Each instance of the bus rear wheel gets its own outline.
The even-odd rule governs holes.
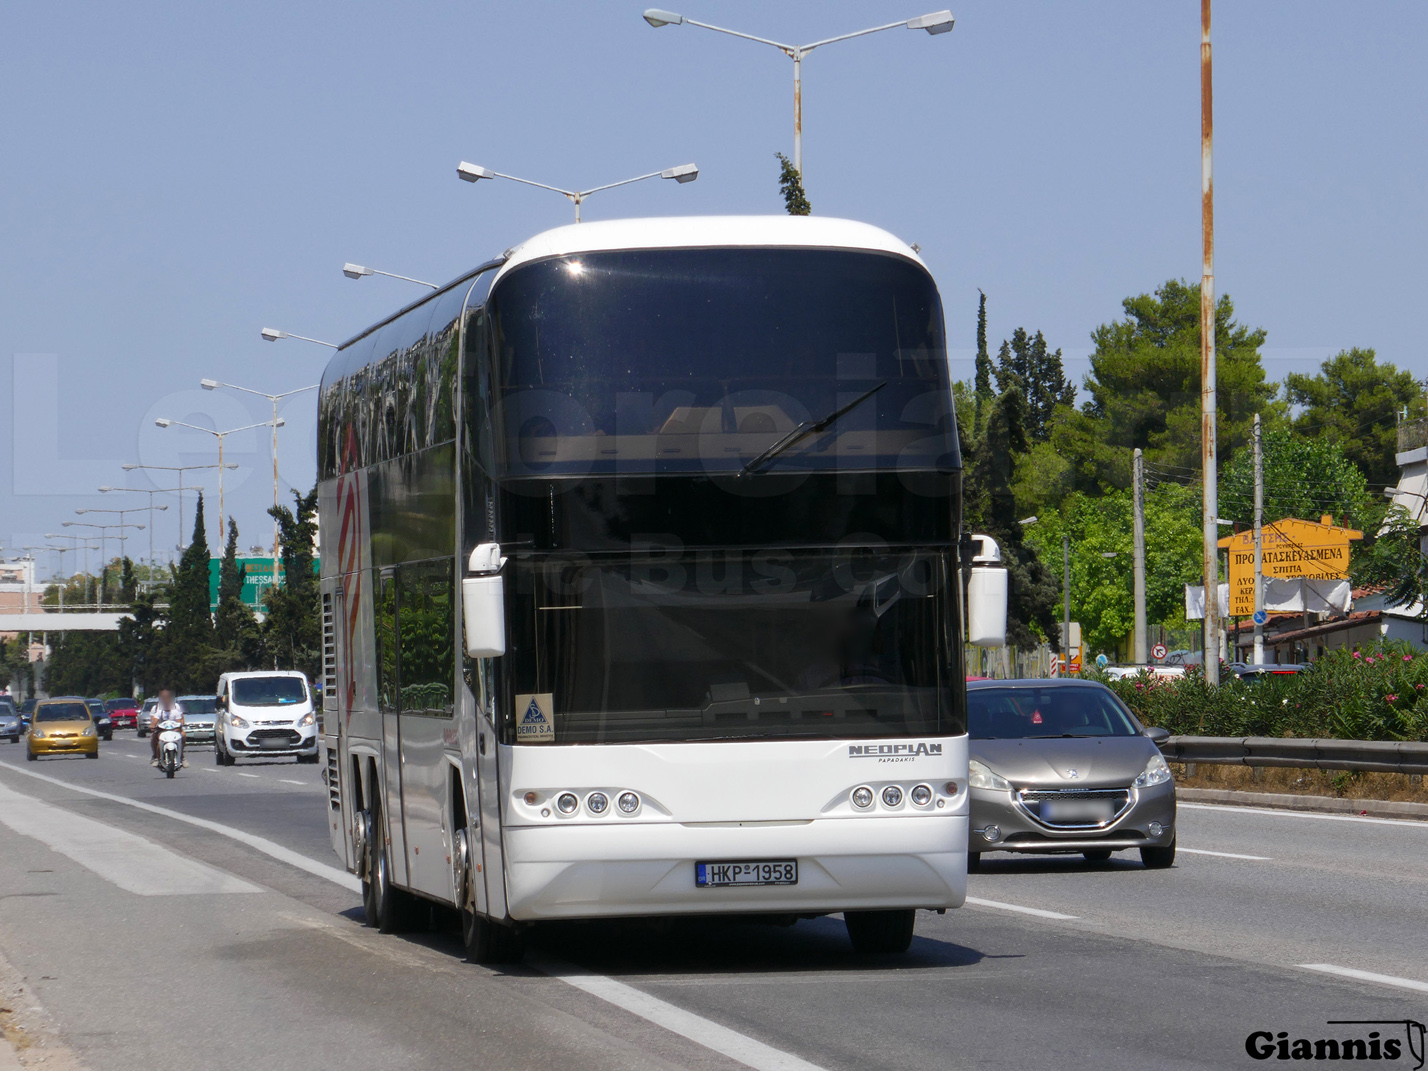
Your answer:
[[[910,946],[915,926],[915,909],[899,909],[876,911],[844,911],[845,922],[851,943],[857,952],[868,954],[885,954],[906,952]]]

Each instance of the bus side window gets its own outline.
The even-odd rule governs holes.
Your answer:
[[[398,665],[397,622],[397,587],[396,578],[391,571],[380,572],[374,577],[376,596],[374,609],[377,671],[377,687],[379,708],[382,713],[393,713],[397,711]]]
[[[403,712],[450,718],[453,712],[454,634],[453,561],[448,559],[402,565],[397,570],[399,597],[398,632],[400,637],[401,703]]]

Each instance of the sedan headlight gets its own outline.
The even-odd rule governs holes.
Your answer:
[[[235,714],[229,713],[228,718],[229,726],[234,729],[249,729],[249,723],[243,718]]]
[[[985,789],[1006,790],[1010,788],[1009,782],[995,773],[984,764],[976,760],[969,760],[969,786],[977,788]]]
[[[96,735],[95,727],[91,726],[87,726],[80,735],[86,737],[90,737]]]
[[[32,739],[41,739],[45,737],[45,731],[37,729],[32,729],[30,735]]]
[[[1163,757],[1159,754],[1155,754],[1148,762],[1145,769],[1134,781],[1135,787],[1149,787],[1165,783],[1172,779],[1172,774]]]
[[[306,727],[314,725],[316,721],[315,713],[310,711],[300,719],[300,720],[297,724],[301,727]]]

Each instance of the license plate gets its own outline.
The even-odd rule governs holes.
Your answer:
[[[1116,808],[1113,800],[1046,800],[1041,803],[1040,813],[1043,820],[1053,823],[1082,825],[1099,824],[1110,821],[1114,816]]]
[[[290,741],[284,739],[266,738],[260,741],[260,748],[267,749],[285,749],[291,747]]]
[[[696,885],[701,888],[776,885],[797,885],[797,862],[793,860],[767,860],[761,861],[696,862]]]

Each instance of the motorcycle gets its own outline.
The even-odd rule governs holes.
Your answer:
[[[171,780],[183,763],[184,736],[181,723],[171,720],[163,720],[155,727],[158,737],[158,766],[165,774]]]

